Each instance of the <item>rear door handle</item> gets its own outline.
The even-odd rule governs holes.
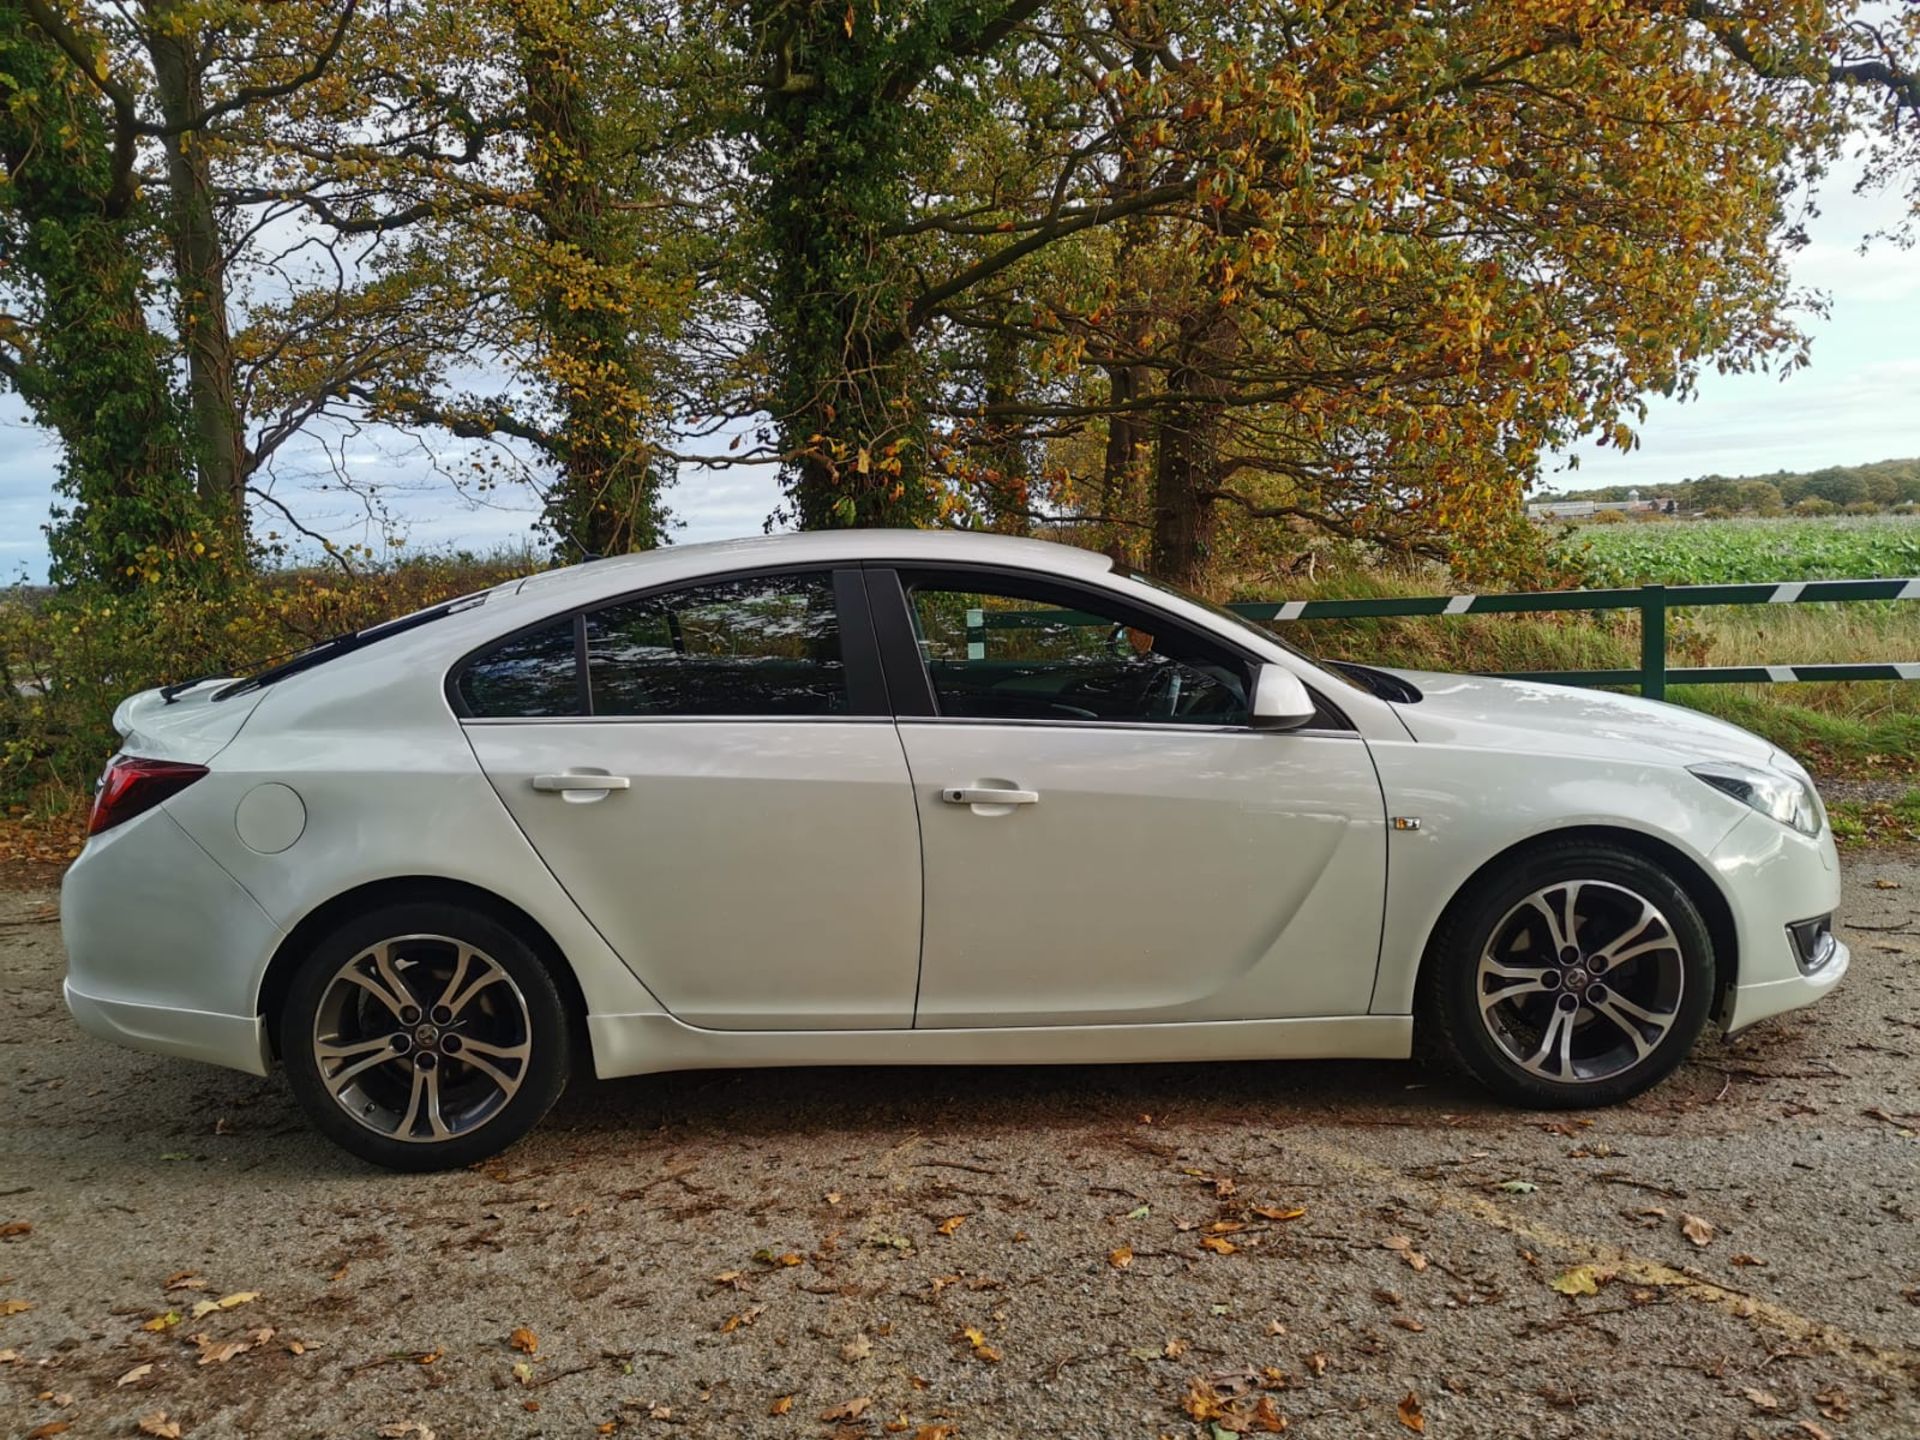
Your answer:
[[[942,799],[948,803],[962,805],[992,805],[1005,806],[1038,804],[1040,797],[1037,791],[1019,789],[983,787],[952,787],[942,790]]]
[[[599,792],[630,789],[630,777],[596,772],[569,771],[561,774],[544,774],[532,776],[532,788],[541,792]]]

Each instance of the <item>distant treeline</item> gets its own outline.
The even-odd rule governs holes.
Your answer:
[[[1579,500],[1603,503],[1634,499],[1674,499],[1680,509],[1691,511],[1715,509],[1731,512],[1766,512],[1790,509],[1812,500],[1838,508],[1856,505],[1886,507],[1920,503],[1920,457],[1888,460],[1855,466],[1834,466],[1808,472],[1779,471],[1761,476],[1733,477],[1710,475],[1665,485],[1621,485],[1590,489],[1542,492],[1531,498],[1536,501]]]

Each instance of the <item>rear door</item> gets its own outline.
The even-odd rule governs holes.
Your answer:
[[[885,698],[858,571],[815,569],[730,577],[632,597],[513,636],[471,659],[452,686],[469,740],[503,802],[583,912],[671,1012],[688,1023],[718,1029],[890,1028],[911,1024],[921,921],[919,842],[912,790]]]
[[[1382,793],[1365,743],[1331,707],[1308,731],[1253,731],[1247,719],[1248,658],[1221,640],[1112,593],[1039,576],[960,569],[867,573],[921,818],[926,897],[918,1027],[1126,1023],[1366,1014],[1378,958],[1384,896],[1385,826]]]

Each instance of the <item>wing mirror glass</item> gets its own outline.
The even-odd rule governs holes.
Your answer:
[[[1290,670],[1278,664],[1264,663],[1256,667],[1251,708],[1251,724],[1254,729],[1275,730],[1296,729],[1307,724],[1316,713],[1316,706],[1304,683]]]

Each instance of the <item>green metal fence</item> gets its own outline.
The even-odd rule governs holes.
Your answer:
[[[1262,623],[1311,619],[1575,611],[1637,610],[1641,618],[1641,666],[1636,669],[1500,672],[1501,677],[1588,686],[1637,685],[1644,696],[1663,698],[1668,685],[1880,680],[1920,680],[1920,662],[1827,663],[1671,668],[1667,663],[1667,615],[1673,609],[1710,606],[1920,600],[1920,578],[1667,586],[1510,594],[1241,603],[1229,607],[1239,614]],[[984,657],[986,631],[1062,623],[1063,612],[972,610],[966,616],[970,656]]]

